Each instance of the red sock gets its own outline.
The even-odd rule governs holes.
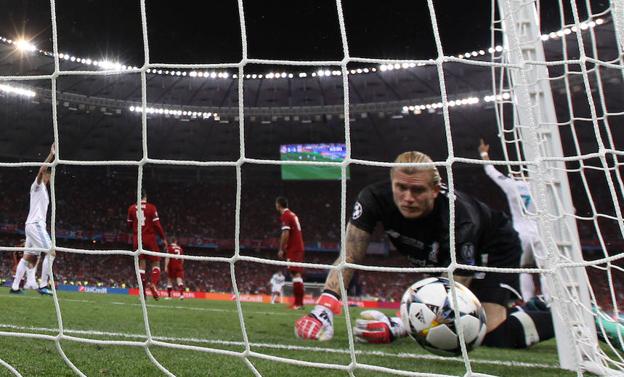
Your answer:
[[[178,284],[178,289],[180,293],[181,296],[183,296],[184,292],[184,285],[182,284]]]
[[[297,279],[297,280],[293,279],[293,287],[294,301],[294,305],[299,306],[303,306],[304,288],[303,280],[301,279],[302,280]]]
[[[172,286],[167,286],[167,290],[168,296],[169,297],[171,298],[172,288]]]
[[[151,283],[156,287],[158,287],[160,279],[160,272],[161,274],[160,268],[156,267],[155,267],[153,269],[152,267],[151,279]]]

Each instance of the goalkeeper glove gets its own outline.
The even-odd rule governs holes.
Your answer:
[[[333,337],[333,314],[340,314],[341,305],[339,300],[334,295],[327,293],[323,293],[317,302],[315,308],[307,315],[298,319],[295,323],[295,333],[297,337],[304,339],[324,341],[329,340]]]
[[[356,320],[356,325],[353,329],[357,341],[365,343],[390,343],[400,337],[403,337],[407,335],[406,331],[400,318],[396,317],[389,317],[377,310],[367,310],[360,313],[361,318]]]

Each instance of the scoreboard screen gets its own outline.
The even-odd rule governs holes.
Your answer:
[[[306,161],[323,163],[324,162],[342,162],[346,155],[346,148],[345,144],[291,144],[280,146],[280,159],[283,161]],[[283,180],[341,180],[341,170],[340,166],[305,165],[295,165],[285,164],[281,166],[281,175]],[[347,168],[347,179],[349,176],[349,172]]]

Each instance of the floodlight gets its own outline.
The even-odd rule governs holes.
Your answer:
[[[17,49],[22,52],[32,52],[37,50],[36,46],[25,40],[21,39],[16,41],[15,40],[14,44]]]

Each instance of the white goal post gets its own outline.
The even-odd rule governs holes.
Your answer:
[[[546,247],[544,258],[536,258],[539,267],[545,270],[545,276],[555,327],[560,367],[571,370],[585,370],[600,375],[623,375],[618,371],[610,369],[605,354],[601,352],[598,342],[590,298],[589,282],[583,261],[582,251],[575,218],[568,215],[575,213],[568,180],[559,128],[539,26],[537,2],[517,0],[500,0],[497,5],[501,15],[504,44],[503,59],[507,66],[514,109],[514,127],[520,140],[538,213],[540,236]],[[598,129],[596,114],[589,85],[583,42],[579,36],[580,63],[594,125]],[[603,145],[599,142],[601,147],[600,156],[604,168],[608,169]],[[571,2],[575,23],[580,25],[576,4]],[[614,186],[611,177],[607,175],[612,195]],[[620,219],[619,206],[615,205]],[[612,199],[617,203],[617,194]],[[616,25],[623,20],[615,20]]]

